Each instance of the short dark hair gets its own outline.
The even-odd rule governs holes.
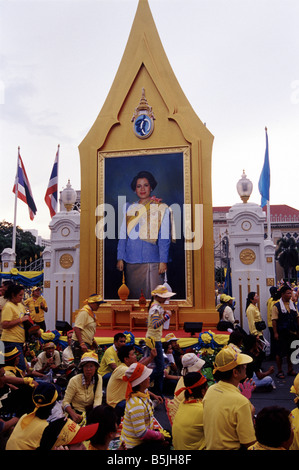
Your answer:
[[[98,429],[94,436],[89,439],[92,445],[105,445],[106,436],[111,432],[115,432],[118,424],[118,418],[115,409],[109,405],[104,404],[95,407],[90,413],[87,420],[87,425],[92,424],[99,423]]]
[[[289,291],[292,291],[291,285],[290,287],[289,285],[285,283],[285,284],[282,285],[279,290],[279,292],[282,296],[285,292]]]
[[[154,190],[157,185],[157,183],[154,177],[150,172],[146,171],[140,171],[133,179],[131,183],[131,187],[134,192],[136,189],[137,180],[141,178],[146,178],[149,182],[151,189]]]
[[[240,370],[242,366],[238,365],[237,366],[229,370],[225,371],[216,370],[213,374],[215,381],[218,382],[221,380],[224,381],[229,381],[232,377],[234,369],[235,370]]]
[[[255,427],[256,437],[259,443],[267,446],[276,448],[280,447],[283,443],[288,441],[290,437],[291,433],[291,424],[289,418],[290,411],[285,408],[276,406],[264,407],[257,415]]]
[[[135,345],[125,345],[121,347],[117,353],[120,361],[123,363],[124,363],[124,359],[129,357],[130,351],[135,349],[134,346]]]
[[[114,335],[114,342],[118,341],[119,339],[125,337],[123,338],[127,337],[123,334],[125,333],[118,333]]]
[[[233,344],[237,346],[243,345],[242,344],[245,338],[245,336],[241,331],[235,330],[231,332],[229,337],[228,344]]]

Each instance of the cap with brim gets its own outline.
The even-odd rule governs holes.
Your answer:
[[[81,358],[81,360],[79,365],[82,366],[88,362],[93,362],[97,365],[99,366],[98,357],[99,356],[95,353],[91,351],[84,353]]]
[[[152,369],[150,369],[143,365],[138,363],[133,363],[128,369],[125,374],[129,382],[131,383],[132,387],[134,387],[138,385],[151,375],[152,371]],[[137,365],[139,366],[143,366],[140,370],[140,371],[134,380],[129,380],[133,378],[133,375],[136,371]]]
[[[150,376],[152,372],[152,369],[150,369],[138,362],[137,363],[130,364],[132,365],[126,370],[125,374],[122,379],[125,382],[127,382],[126,399],[127,400],[130,396],[132,392],[132,388],[135,387],[140,384]]]
[[[61,430],[57,439],[55,443],[52,448],[52,449],[56,447],[68,445],[72,445],[80,443],[88,440],[95,435],[98,429],[99,423],[96,423],[81,427],[71,419],[67,419],[66,423]]]
[[[235,298],[228,295],[225,295],[223,298],[223,302],[229,302],[231,300],[235,300]]]
[[[36,408],[30,413],[22,417],[21,427],[24,429],[31,423],[34,418],[36,414],[37,409],[51,405],[56,401],[58,397],[58,393],[56,387],[51,383],[44,382],[40,382],[34,390],[32,394],[32,400]]]
[[[103,299],[101,295],[94,294],[87,298],[85,302],[88,303],[97,303],[99,304],[106,303]]]
[[[175,333],[169,333],[165,336],[165,340],[166,342],[178,340],[178,338],[173,334]]]
[[[215,359],[214,368],[213,372],[219,371],[223,372],[231,370],[240,365],[251,363],[253,360],[251,356],[241,353],[235,349],[231,346],[225,346],[217,355]]]
[[[5,363],[8,363],[15,360],[19,355],[20,357],[21,351],[18,350],[17,347],[13,347],[8,349],[7,349],[4,354],[5,359]]]
[[[173,296],[177,294],[173,292],[171,292],[166,288],[166,286],[162,285],[158,285],[151,293],[152,296],[158,296],[162,298],[168,298]]]
[[[182,366],[183,366],[182,370],[182,374],[183,376],[191,372],[197,372],[201,370],[205,363],[205,361],[196,356],[194,353],[187,353],[182,356]]]

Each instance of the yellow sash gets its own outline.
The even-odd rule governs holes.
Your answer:
[[[158,237],[159,232],[161,225],[165,212],[168,207],[165,203],[159,203],[155,200],[151,200],[144,204],[135,204],[129,207],[126,217],[127,232],[128,236],[132,230],[139,224],[139,237],[140,239],[149,243],[156,244]],[[174,227],[172,213],[170,209],[171,217],[171,224],[172,238],[174,238]]]

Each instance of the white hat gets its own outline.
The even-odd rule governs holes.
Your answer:
[[[162,298],[169,298],[177,294],[172,292],[171,292],[163,285],[158,285],[151,293],[152,296],[154,296],[156,295]]]
[[[182,356],[182,367],[183,365],[182,374],[183,376],[191,372],[196,372],[200,371],[205,363],[205,361],[201,359],[193,353],[187,353]]]
[[[150,369],[143,365],[138,362],[130,365],[126,372],[125,371],[126,381],[130,382],[131,386],[134,387],[138,385],[151,375],[152,371],[152,369]],[[137,376],[132,381],[132,378],[133,374]],[[138,370],[135,369],[137,368]]]

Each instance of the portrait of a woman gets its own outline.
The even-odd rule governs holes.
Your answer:
[[[121,227],[117,250],[117,268],[120,272],[125,270],[126,284],[130,291],[129,298],[135,299],[140,297],[142,291],[144,295],[148,300],[151,296],[151,292],[156,285],[163,284],[164,280],[164,274],[167,270],[167,266],[170,260],[169,255],[170,244],[174,235],[174,229],[171,211],[169,206],[152,194],[158,184],[152,173],[145,170],[139,172],[133,179],[131,183],[131,189],[136,193],[136,201],[132,204],[126,203],[123,212],[123,219]]]

